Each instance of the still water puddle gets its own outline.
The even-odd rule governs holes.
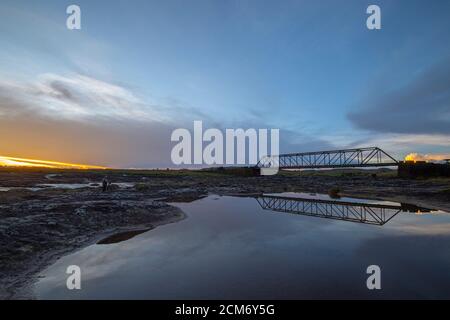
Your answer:
[[[71,189],[92,188],[99,188],[101,185],[101,183],[50,183],[48,184],[38,184],[37,186],[41,188],[46,188],[65,189]],[[113,183],[113,185],[117,185],[120,188],[130,188],[134,187],[134,183]]]
[[[0,192],[7,192],[11,190],[18,190],[23,189],[33,191],[39,191],[47,189],[70,189],[95,188],[100,188],[102,183],[91,183],[56,183],[38,184],[33,187],[0,187]],[[122,189],[126,189],[133,188],[135,184],[133,183],[121,182],[119,183],[114,183],[111,185],[115,185]]]
[[[35,285],[34,291],[37,298],[52,299],[254,299],[339,298],[450,298],[450,214],[400,203],[345,198],[333,199],[324,195],[298,194],[266,194],[256,198],[226,197],[212,196],[190,203],[175,204],[187,214],[188,218],[180,222],[161,226],[153,230],[128,237],[123,241],[90,246],[62,258],[43,272],[43,277]],[[81,269],[81,290],[67,290],[66,285],[68,265],[78,265]],[[381,290],[368,290],[366,268],[374,264],[381,267]]]

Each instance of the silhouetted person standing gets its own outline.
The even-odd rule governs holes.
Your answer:
[[[102,191],[105,192],[107,191],[109,183],[107,177],[104,177],[104,178],[102,182]]]

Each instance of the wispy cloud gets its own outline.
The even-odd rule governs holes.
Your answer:
[[[172,166],[170,155],[172,144],[170,138],[171,132],[177,128],[182,127],[192,130],[192,120],[204,120],[204,128],[215,127],[223,130],[227,128],[273,128],[261,119],[249,119],[244,116],[238,121],[230,122],[220,120],[211,115],[205,115],[192,107],[186,107],[179,100],[166,105],[151,103],[140,97],[132,90],[123,86],[79,74],[65,75],[45,74],[28,81],[0,81],[0,136],[7,137],[1,151],[5,155],[73,162],[100,164],[115,167],[155,167]],[[329,144],[322,140],[291,131],[281,129],[281,151],[288,152],[328,148]]]
[[[72,162],[102,164],[115,167],[142,166],[170,166],[170,133],[175,127],[177,117],[170,118],[176,112],[168,105],[163,115],[164,107],[150,104],[131,90],[123,86],[79,74],[65,75],[45,74],[27,81],[0,80],[0,134],[3,138],[1,152],[5,155]]]
[[[342,132],[332,136],[323,136],[322,138],[328,141],[332,141],[337,148],[352,148],[374,146],[380,147],[396,158],[403,159],[407,154],[416,152],[417,153],[429,154],[430,156],[436,154],[446,154],[450,148],[450,136],[443,134],[411,134],[362,132],[354,131],[352,132]]]
[[[126,88],[90,77],[77,74],[69,76],[64,76],[53,74],[45,74],[32,81],[25,83],[0,81],[0,96],[11,101],[15,101],[14,113],[29,112],[52,118],[59,118],[73,121],[94,119],[98,120],[109,119],[133,119],[137,121],[160,121],[167,117],[154,110],[151,106],[147,104]],[[2,104],[0,110],[9,107]]]

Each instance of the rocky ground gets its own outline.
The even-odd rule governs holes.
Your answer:
[[[430,208],[450,211],[450,179],[409,180],[396,178],[394,174],[383,171],[376,175],[367,172],[350,170],[339,172],[318,173],[314,172],[290,173],[264,177],[242,177],[208,172],[174,171],[74,171],[24,170],[0,169],[0,298],[31,297],[21,289],[34,280],[37,272],[64,254],[92,243],[108,243],[125,240],[141,232],[162,224],[177,221],[184,218],[184,213],[168,203],[180,201],[188,202],[210,194],[233,195],[254,195],[262,193],[297,192],[337,193],[342,196],[348,196],[396,201],[415,204]],[[102,193],[98,184],[106,174],[113,183],[109,191]],[[51,187],[47,184],[88,184],[92,185],[76,189]]]

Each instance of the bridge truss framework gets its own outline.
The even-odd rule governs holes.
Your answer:
[[[296,169],[319,168],[361,167],[373,167],[394,166],[398,166],[398,161],[378,147],[369,147],[367,148],[360,148],[325,151],[300,153],[282,154],[275,156],[268,156],[264,157],[257,163],[257,167],[261,168],[276,167],[283,169]]]

